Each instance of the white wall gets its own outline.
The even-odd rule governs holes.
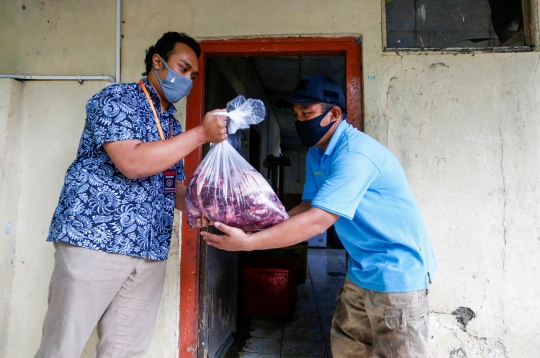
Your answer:
[[[166,30],[184,31],[198,38],[269,36],[336,36],[349,35],[362,36],[365,131],[389,147],[403,164],[432,236],[440,267],[431,290],[432,330],[431,350],[434,357],[533,357],[540,351],[540,314],[536,302],[540,294],[539,158],[540,58],[538,52],[498,54],[399,54],[382,52],[381,1],[282,0],[225,3],[217,0],[142,1],[123,2],[122,81],[137,81],[143,69],[144,50]],[[0,127],[20,131],[21,144],[11,143],[0,130],[0,153],[8,158],[20,158],[18,166],[1,166],[16,171],[0,180],[2,200],[9,194],[18,210],[1,211],[0,260],[7,279],[0,278],[1,301],[0,320],[9,308],[9,326],[0,321],[0,343],[0,357],[30,357],[38,347],[52,263],[52,246],[44,241],[66,169],[74,157],[84,120],[84,105],[90,96],[104,86],[105,82],[34,82],[0,82]],[[102,0],[88,2],[28,0],[23,4],[9,1],[0,3],[0,73],[31,74],[114,74],[114,1]],[[172,252],[163,303],[149,357],[176,356],[178,338],[178,255]],[[452,312],[459,307],[469,307],[477,315],[462,332]],[[4,226],[7,220],[13,223],[7,235]],[[533,18],[538,18],[538,4],[535,0]],[[5,110],[5,100],[16,110]],[[90,342],[84,357],[91,356]],[[15,257],[10,262],[15,245]]]
[[[22,125],[21,121],[22,113],[22,97],[23,87],[21,83],[10,79],[0,79],[0,229],[0,354],[0,358],[7,355],[9,331],[9,321],[15,272],[14,268],[16,253],[17,231],[20,183],[21,161],[20,155],[22,144]]]
[[[536,270],[539,266],[538,203],[539,156],[537,143],[540,133],[538,122],[540,99],[536,89],[540,79],[536,71],[539,59],[537,53],[463,56],[430,56],[428,62],[422,55],[391,59],[394,63],[377,74],[378,82],[366,83],[366,88],[373,87],[381,114],[376,120],[367,121],[366,131],[377,134],[399,158],[408,174],[411,187],[422,209],[435,245],[440,267],[433,286],[431,305],[434,314],[434,344],[437,352],[458,352],[459,347],[470,356],[495,357],[535,357],[540,342],[538,320],[528,317],[536,315],[535,298],[540,292]],[[471,308],[477,316],[467,325],[467,332],[461,331],[450,313],[461,306]]]

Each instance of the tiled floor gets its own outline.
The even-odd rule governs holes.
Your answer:
[[[239,347],[238,358],[291,358],[332,357],[329,342],[329,333],[336,301],[335,297],[337,292],[342,286],[346,270],[345,263],[345,250],[339,249],[330,249],[308,248],[308,273],[306,282],[297,286],[297,302],[293,319],[289,321],[282,321],[251,318],[249,324],[249,334],[245,344]]]

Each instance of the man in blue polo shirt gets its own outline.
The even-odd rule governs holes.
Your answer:
[[[297,120],[295,124],[299,136],[304,144],[311,147],[307,155],[306,176],[302,203],[289,212],[291,218],[280,224],[260,232],[248,234],[220,223],[213,224],[227,235],[221,236],[203,232],[206,242],[218,248],[235,251],[268,249],[287,246],[304,241],[323,232],[333,224],[349,256],[347,275],[334,316],[331,331],[331,344],[333,357],[427,357],[427,346],[429,322],[428,311],[428,285],[437,266],[429,237],[418,207],[411,193],[403,168],[391,152],[375,140],[351,126],[346,120],[346,106],[343,91],[331,78],[323,76],[310,76],[299,82],[291,98],[278,99],[277,105],[283,108],[292,107]]]

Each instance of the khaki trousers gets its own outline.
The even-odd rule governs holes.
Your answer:
[[[369,358],[373,357],[398,358],[427,357],[427,345],[429,325],[428,291],[424,290],[404,293],[383,293],[364,289],[356,285],[346,278],[344,285],[339,294],[339,299],[333,319],[330,335],[333,358]]]
[[[41,345],[35,358],[75,358],[80,356],[92,331],[97,323],[99,340],[97,347],[97,357],[142,357],[149,347],[156,319],[165,277],[165,261],[157,261],[87,249],[63,243],[56,244],[55,264],[49,288],[48,307],[43,326],[43,332]]]

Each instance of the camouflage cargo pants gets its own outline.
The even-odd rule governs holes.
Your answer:
[[[400,293],[383,293],[364,289],[356,285],[346,278],[344,285],[338,295],[339,299],[333,319],[330,335],[331,339],[331,349],[334,358],[366,358],[377,357],[394,358],[427,357],[427,345],[429,324],[428,307],[428,290]]]

